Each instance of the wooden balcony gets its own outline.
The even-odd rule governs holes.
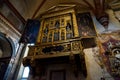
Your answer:
[[[27,57],[25,58],[31,59],[32,58],[37,59],[50,58],[63,56],[67,56],[76,54],[80,54],[81,48],[82,48],[80,39],[70,39],[72,40],[58,42],[50,43],[37,44],[34,46],[29,46],[29,52]]]
[[[38,60],[42,59],[46,59],[50,58],[48,59],[59,57],[71,56],[84,54],[83,53],[82,49],[83,51],[83,48],[87,47],[86,48],[92,47],[92,46],[96,44],[92,42],[94,42],[93,39],[94,38],[75,38],[73,39],[66,40],[60,41],[58,41],[50,43],[37,43],[37,44],[33,46],[29,46],[29,49],[28,56],[23,59],[27,59],[32,60],[38,59],[36,60],[40,59]]]
[[[29,49],[28,56],[23,59],[23,65],[26,66],[30,66],[31,68],[35,68],[35,67],[44,65],[46,66],[50,64],[50,65],[53,64],[70,64],[74,72],[76,72],[78,75],[77,71],[78,73],[78,70],[82,71],[86,77],[87,74],[85,73],[87,73],[86,70],[85,60],[83,50],[82,52],[84,45],[86,45],[84,46],[88,45],[87,47],[88,49],[88,46],[92,46],[94,44],[91,44],[89,40],[88,41],[88,37],[87,40],[82,38],[77,38],[75,39],[71,39],[63,41],[59,41],[58,43],[58,41],[50,43],[40,43],[42,44],[37,43],[37,44],[33,46],[29,46]],[[87,41],[87,43],[85,42],[86,44],[83,45],[84,42],[82,41]]]

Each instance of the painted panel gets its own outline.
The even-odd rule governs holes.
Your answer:
[[[113,76],[115,80],[119,80],[120,78],[120,38],[119,34],[115,33],[111,35],[101,35],[99,38],[100,41],[101,43],[100,51],[101,49],[100,53],[101,51],[101,57],[103,60],[103,62],[108,72]]]
[[[93,23],[90,13],[86,12],[88,13],[79,13],[76,15],[77,19],[77,23],[79,31],[79,36],[96,36],[96,33]]]

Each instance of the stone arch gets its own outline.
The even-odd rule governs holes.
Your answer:
[[[5,34],[0,32],[0,73],[1,77],[0,75],[0,80],[3,80],[7,73],[8,75],[9,71],[8,70],[10,61],[13,55],[15,55],[15,47],[14,43],[11,38],[6,36]]]

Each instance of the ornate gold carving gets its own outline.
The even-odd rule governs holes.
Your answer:
[[[29,46],[29,51],[28,56],[33,56],[35,52],[35,47],[31,46]]]
[[[72,18],[71,14],[64,14],[62,15],[50,17],[43,19],[44,20],[43,27],[40,28],[42,28],[42,32],[38,32],[41,33],[42,37],[41,35],[42,42],[41,43],[45,42],[44,43],[50,42],[54,43],[53,42],[64,40],[69,39],[73,37],[73,32],[72,28],[73,30],[72,26],[73,28],[72,24],[72,20],[71,16]]]
[[[72,50],[80,50],[80,41],[78,42],[73,42],[72,45]]]

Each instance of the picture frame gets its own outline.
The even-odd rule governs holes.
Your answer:
[[[96,32],[93,22],[90,12],[86,12],[82,13],[79,13],[76,15],[78,28],[79,36],[85,37],[88,36],[96,36],[97,35]]]

